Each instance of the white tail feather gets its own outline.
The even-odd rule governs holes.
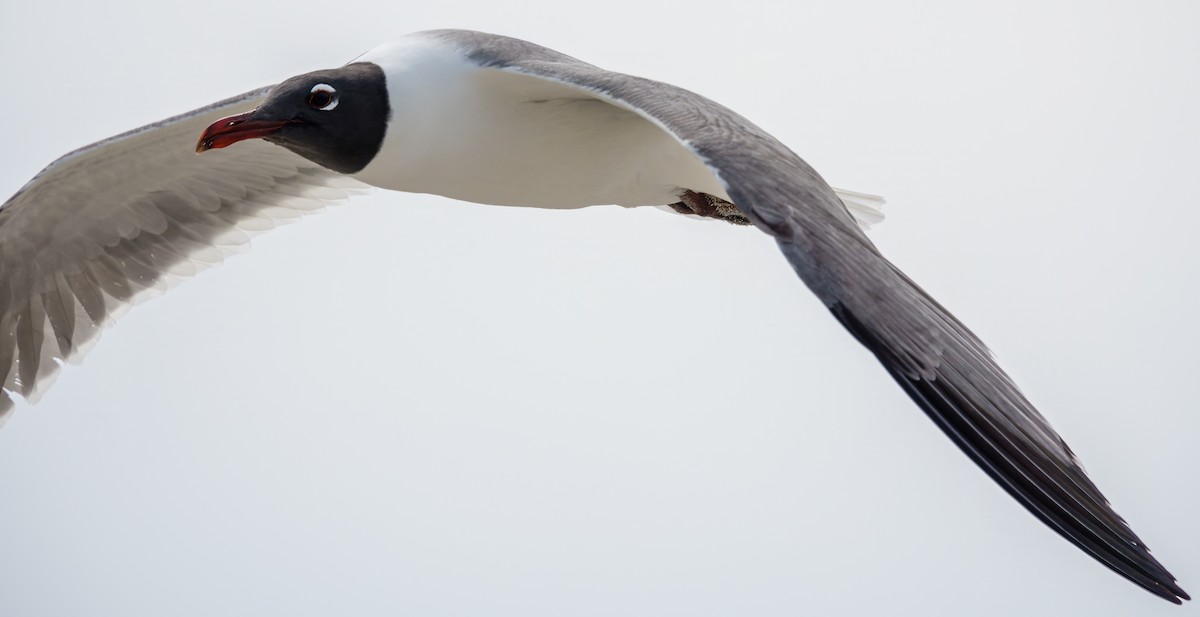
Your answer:
[[[871,225],[881,222],[885,217],[882,208],[886,201],[880,196],[842,189],[834,187],[835,192],[863,229],[869,229]]]

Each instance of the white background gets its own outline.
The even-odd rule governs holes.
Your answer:
[[[994,485],[934,427],[796,279],[771,242],[755,230],[618,208],[549,212],[474,206],[422,195],[378,193],[256,239],[254,250],[132,311],[34,407],[20,405],[0,434],[0,616],[55,615],[1196,615],[1162,602],[1112,574],[1043,526]],[[1195,2],[1010,2],[986,11],[957,3],[754,2],[339,2],[5,3],[0,14],[0,194],[9,195],[53,158],[82,144],[308,70],[335,66],[398,34],[433,27],[473,28],[520,36],[609,68],[674,82],[718,99],[775,133],[838,186],[886,195],[889,218],[871,234],[885,253],[978,332],[1079,454],[1097,483],[1187,589],[1200,592],[1200,421],[1196,398],[1200,260],[1195,242],[1200,215],[1200,10]]]

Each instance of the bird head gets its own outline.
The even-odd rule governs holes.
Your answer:
[[[223,148],[247,139],[260,138],[286,148],[303,157],[334,171],[347,174],[360,171],[373,159],[383,142],[390,113],[390,108],[384,73],[378,65],[367,62],[357,62],[335,69],[311,72],[288,79],[274,88],[259,107],[248,112],[220,119],[203,132],[196,146],[197,153]]]

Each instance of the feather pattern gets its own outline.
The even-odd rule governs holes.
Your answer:
[[[1189,597],[1091,482],[1069,447],[994,361],[983,342],[879,253],[834,190],[803,160],[770,135],[736,113],[708,99],[669,84],[608,71],[522,40],[469,31],[434,31],[427,34],[447,41],[482,67],[534,76],[579,88],[583,92],[642,115],[681,142],[705,162],[749,220],[775,240],[797,274],[857,340],[867,347],[919,407],[983,470],[1043,522],[1115,572],[1174,604]],[[858,197],[870,205],[871,196]]]
[[[0,389],[0,421],[12,409],[14,393],[34,401],[60,370],[60,361],[78,362],[97,336],[132,303],[164,291],[173,284],[223,260],[225,254],[238,250],[252,236],[361,190],[365,186],[280,148],[258,140],[213,156],[194,155],[195,138],[217,118],[256,106],[271,89],[263,88],[72,151],[47,167],[0,207]]]

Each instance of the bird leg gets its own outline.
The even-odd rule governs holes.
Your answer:
[[[680,201],[669,205],[676,212],[710,218],[720,219],[733,224],[742,225],[747,225],[751,223],[743,212],[732,203],[705,193],[700,193],[685,189],[679,193]]]

